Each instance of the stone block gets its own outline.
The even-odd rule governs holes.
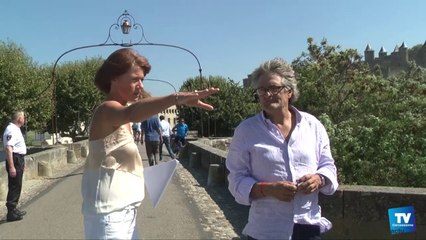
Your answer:
[[[76,163],[77,161],[77,160],[74,150],[67,150],[67,163]]]
[[[51,177],[52,175],[52,167],[50,163],[46,161],[41,161],[39,162],[38,163],[38,175],[42,177]]]
[[[8,186],[8,180],[7,173],[4,169],[4,172],[0,172],[0,201],[5,201],[7,196]]]
[[[87,146],[81,146],[81,157],[86,158],[88,155],[89,151]]]
[[[25,159],[25,166],[24,175],[24,179],[32,179],[38,177],[38,169],[37,162],[34,158],[30,156],[26,156]]]
[[[200,159],[197,152],[191,152],[189,162],[189,166],[192,168],[199,168],[201,164],[200,163]]]
[[[221,169],[219,164],[210,164],[208,173],[208,177],[207,186],[211,187],[214,186],[218,186],[223,184],[223,174],[221,173]]]

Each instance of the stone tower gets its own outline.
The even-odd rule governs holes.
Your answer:
[[[401,61],[402,64],[408,64],[408,48],[405,44],[405,42],[403,42],[399,48],[398,50],[399,54],[399,59],[397,60]]]
[[[374,49],[373,51],[370,45],[371,44],[368,44],[364,52],[365,57],[365,61],[370,64],[371,63],[373,63],[374,59]]]
[[[415,61],[418,65],[422,67],[426,67],[426,41],[425,43],[414,58],[415,59],[409,59],[408,48],[404,41],[400,46],[396,45],[393,52],[389,56],[386,50],[382,45],[377,58],[374,57],[374,51],[368,43],[364,52],[365,56],[365,60],[369,65],[371,67],[378,66],[381,70],[384,76],[390,76],[399,72],[407,69],[410,61]]]

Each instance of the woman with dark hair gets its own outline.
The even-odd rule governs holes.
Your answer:
[[[199,100],[220,91],[216,88],[211,88],[199,91],[189,92],[180,92],[160,97],[139,97],[144,93],[143,84],[144,77],[149,73],[151,67],[147,59],[130,48],[123,48],[112,53],[105,61],[96,74],[95,81],[96,86],[106,95],[106,99],[95,110],[93,114],[89,132],[89,154],[85,166],[82,182],[82,195],[83,199],[82,210],[84,217],[85,235],[86,239],[137,239],[138,235],[135,226],[137,210],[144,197],[144,178],[142,160],[133,138],[131,127],[131,122],[140,122],[161,111],[173,105],[182,105],[198,107],[208,110],[213,110],[212,106]]]

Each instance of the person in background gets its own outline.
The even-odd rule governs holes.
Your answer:
[[[180,148],[186,145],[186,137],[188,133],[189,129],[187,124],[185,122],[184,118],[180,118],[179,123],[174,126],[172,130],[172,131],[176,131],[175,138],[175,142],[179,147]]]
[[[159,119],[157,115],[152,115],[149,119],[145,120],[141,123],[141,135],[146,137],[145,138],[145,146],[148,159],[150,167],[151,166],[156,165],[158,164],[159,156],[159,149],[160,143],[161,145],[163,141],[162,136],[161,125]],[[143,139],[142,142],[143,144]]]
[[[6,160],[6,170],[8,174],[8,192],[6,200],[7,214],[7,221],[9,222],[22,220],[26,212],[22,211],[17,208],[22,189],[22,183],[25,166],[25,156],[27,152],[25,141],[20,128],[25,124],[25,113],[22,111],[17,111],[12,114],[11,121],[3,133],[3,144]]]
[[[228,179],[230,192],[238,203],[250,206],[249,217],[243,232],[250,239],[321,239],[321,233],[330,229],[332,225],[330,221],[321,216],[321,209],[318,203],[318,192],[328,195],[334,194],[338,186],[335,164],[330,149],[329,137],[324,126],[312,115],[297,109],[292,105],[299,95],[296,78],[292,67],[282,59],[278,58],[262,63],[251,75],[252,81],[257,97],[262,109],[260,113],[241,122],[235,130],[230,146],[226,162],[226,166],[229,171]]]
[[[175,156],[172,150],[171,149],[170,142],[171,128],[169,122],[164,119],[166,118],[162,115],[160,115],[160,121],[162,132],[162,142],[160,143],[159,152],[159,160],[162,161],[162,154],[163,156],[162,149],[163,145],[165,145],[167,150],[169,154],[172,159],[175,159]]]
[[[141,141],[141,123],[139,122],[134,122],[132,125],[133,135],[134,133],[134,139],[136,143],[142,142]]]
[[[166,96],[139,98],[144,91],[143,80],[152,68],[147,59],[131,48],[122,48],[112,53],[103,63],[97,72],[95,78],[95,86],[106,95],[105,99],[94,111],[89,128],[89,153],[84,168],[81,186],[81,191],[83,200],[82,211],[84,218],[84,230],[86,239],[139,239],[136,227],[137,210],[145,196],[144,175],[142,160],[132,134],[131,122],[141,122],[173,105],[183,105],[202,108],[206,110],[213,110],[212,106],[200,100],[218,92],[218,88],[211,88],[199,91],[174,93]]]

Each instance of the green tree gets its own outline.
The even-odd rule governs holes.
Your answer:
[[[72,138],[80,134],[85,135],[87,131],[94,108],[102,101],[103,97],[101,93],[96,88],[94,84],[94,77],[103,60],[99,58],[94,58],[81,61],[69,62],[63,64],[57,69],[56,86],[56,100],[57,122],[57,128],[60,133],[69,133]]]
[[[422,65],[420,66],[426,67],[426,53],[425,55],[426,41],[424,44],[420,44],[416,45],[409,49],[408,50],[409,59],[412,61],[413,61],[418,65]]]
[[[302,91],[301,96],[296,104],[303,107],[307,111],[318,116],[323,113],[327,113],[335,124],[336,123],[359,116],[363,111],[358,104],[368,98],[371,91],[375,91],[377,89],[371,89],[373,84],[380,79],[372,75],[367,65],[361,60],[361,56],[354,49],[340,50],[340,46],[332,46],[328,45],[326,40],[322,40],[321,45],[316,45],[311,37],[308,40],[308,53],[304,53],[293,62],[293,67],[298,75],[299,83],[299,87]]]
[[[333,154],[335,158],[339,173],[339,179],[342,183],[353,184],[426,187],[426,180],[422,176],[426,175],[426,139],[426,100],[425,96],[426,90],[425,76],[422,70],[413,64],[408,71],[392,78],[386,79],[379,74],[374,74],[362,60],[360,55],[354,49],[342,50],[338,47],[330,46],[325,39],[318,45],[310,38],[308,42],[308,53],[304,53],[292,63],[299,76],[301,96],[296,104],[300,109],[308,111],[319,117],[326,127],[330,136]]]
[[[181,91],[189,91],[197,89],[203,89],[209,87],[217,87],[221,89],[219,93],[208,97],[204,100],[211,104],[216,108],[213,111],[209,112],[195,108],[192,108],[181,106],[179,110],[179,115],[189,120],[190,128],[194,130],[198,130],[199,134],[204,133],[204,136],[227,137],[232,136],[235,128],[240,122],[249,116],[254,115],[259,109],[258,104],[254,103],[254,99],[252,90],[244,88],[237,83],[230,79],[218,76],[210,76],[207,78],[191,78],[184,82],[181,88]]]
[[[27,121],[28,128],[35,131],[39,132],[43,132],[47,131],[47,125],[51,122],[53,110],[52,99],[53,93],[52,95],[51,81],[52,83],[51,74],[51,67],[47,66],[35,66],[32,76],[27,82],[28,86],[32,86],[26,91],[26,111],[28,112]]]
[[[10,120],[10,116],[13,111],[22,110],[27,113],[27,130],[39,130],[45,128],[46,120],[51,116],[51,96],[49,91],[43,91],[49,88],[47,72],[44,67],[35,65],[31,59],[26,53],[24,49],[12,42],[6,42],[0,41],[0,82],[2,89],[0,92],[0,101],[2,104],[0,108],[0,117],[3,128]]]

